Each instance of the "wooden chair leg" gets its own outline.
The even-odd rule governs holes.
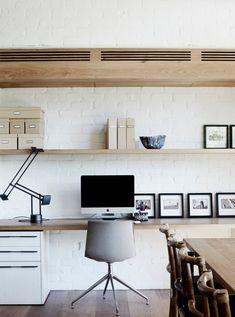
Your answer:
[[[176,298],[172,297],[171,296],[170,302],[169,313],[169,317],[178,317],[178,309],[177,302]]]

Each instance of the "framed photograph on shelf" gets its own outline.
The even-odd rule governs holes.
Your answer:
[[[219,217],[235,217],[235,192],[227,192],[225,193],[216,193],[217,215]]]
[[[221,149],[228,148],[228,125],[204,125],[204,148],[207,149]]]
[[[137,193],[133,196],[135,196],[135,211],[133,212],[138,212],[141,210],[147,211],[148,213],[148,218],[154,218],[156,217],[155,198],[155,194],[153,193]]]
[[[231,125],[230,128],[230,146],[231,148],[235,148],[235,125]]]
[[[183,194],[181,193],[159,193],[158,198],[159,196],[159,217],[162,218],[168,217],[171,218],[181,218],[185,215],[183,215],[184,211],[183,204]]]
[[[212,217],[213,215],[212,209],[213,211],[212,202],[212,193],[188,193],[187,195],[188,209],[188,216],[191,217]]]

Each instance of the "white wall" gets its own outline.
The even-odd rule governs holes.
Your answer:
[[[219,0],[198,1],[190,0],[87,0],[33,0],[0,0],[0,15],[1,27],[0,31],[1,47],[19,47],[33,45],[41,46],[94,47],[103,47],[179,47],[229,47],[234,46],[232,42],[235,36],[235,24],[234,17],[235,5],[233,0],[226,0],[226,4]]]
[[[162,133],[167,135],[165,148],[183,147],[201,148],[203,144],[203,124],[234,124],[235,110],[234,106],[235,92],[233,88],[101,88],[61,88],[57,89],[2,89],[0,105],[7,106],[21,105],[30,106],[41,106],[45,113],[45,148],[105,148],[105,132],[107,117],[112,116],[130,116],[136,118],[136,138],[137,146],[141,146],[138,140],[138,135],[151,135]],[[122,174],[128,173],[136,175],[136,192],[203,192],[234,191],[233,180],[235,175],[233,156],[217,155],[195,155],[117,156],[113,155],[105,156],[48,156],[38,157],[34,164],[24,177],[24,183],[41,192],[53,194],[51,206],[45,208],[44,214],[48,217],[67,216],[79,216],[80,210],[80,174]],[[17,215],[28,215],[28,208],[29,202],[23,193],[13,192],[13,199],[0,205],[2,218]],[[3,188],[25,158],[21,156],[17,157],[1,156],[0,179],[1,188]]]
[[[231,0],[224,3],[218,0],[198,1],[142,1],[138,0],[114,1],[52,0],[48,1],[12,0],[8,1],[0,0],[0,47],[47,46],[60,47],[234,47],[235,25],[234,17],[235,3]],[[104,148],[106,118],[110,116],[131,117],[136,118],[136,136],[163,133],[167,134],[166,147],[202,147],[202,124],[235,124],[235,110],[234,106],[235,94],[234,88],[65,88],[51,89],[8,89],[0,90],[0,106],[41,106],[45,111],[45,148]],[[34,164],[24,177],[24,183],[40,192],[52,194],[52,202],[43,212],[45,217],[72,216],[79,216],[80,192],[79,182],[81,174],[136,174],[136,192],[203,192],[234,191],[234,160],[232,156],[214,155],[124,156],[48,156],[38,157]],[[97,269],[98,264],[83,258],[85,232],[56,232],[51,235],[51,250],[50,281],[53,289],[84,288],[103,272],[104,268]],[[167,275],[165,271],[166,255],[161,235],[153,231],[143,232],[137,232],[138,253],[137,257],[124,264],[126,272],[120,267],[120,274],[128,277],[137,287],[146,288],[168,287]],[[6,218],[21,215],[28,215],[29,201],[25,195],[15,191],[8,202],[0,203],[0,218]],[[24,159],[22,156],[0,156],[0,192],[4,188]],[[86,283],[80,278],[86,276]],[[148,271],[148,279],[144,276]]]

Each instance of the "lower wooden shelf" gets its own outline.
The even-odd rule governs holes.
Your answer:
[[[39,154],[48,155],[105,155],[111,155],[109,154],[118,155],[138,155],[142,154],[146,155],[153,154],[159,155],[168,154],[193,154],[191,155],[198,154],[235,154],[235,149],[202,149],[180,148],[175,148],[173,149],[125,149],[121,150],[121,149],[117,150],[105,149],[45,149],[43,153]],[[21,155],[30,153],[30,150],[0,150],[0,155]]]

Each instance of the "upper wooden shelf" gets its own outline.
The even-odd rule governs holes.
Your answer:
[[[25,87],[73,87],[84,86],[101,87],[124,86],[181,86],[185,87],[196,86],[235,87],[235,49],[169,49],[143,48],[139,49],[127,48],[89,48],[79,49],[75,48],[53,49],[0,49],[0,88]]]
[[[182,149],[176,148],[174,149],[130,149],[122,150],[100,149],[45,149],[43,153],[40,153],[40,155],[98,155],[148,155],[181,154],[192,154],[192,155],[196,154],[200,155],[203,154],[207,155],[208,154],[235,154],[235,149],[192,149],[188,148]],[[30,153],[30,150],[0,150],[0,155],[19,155],[26,154]]]

